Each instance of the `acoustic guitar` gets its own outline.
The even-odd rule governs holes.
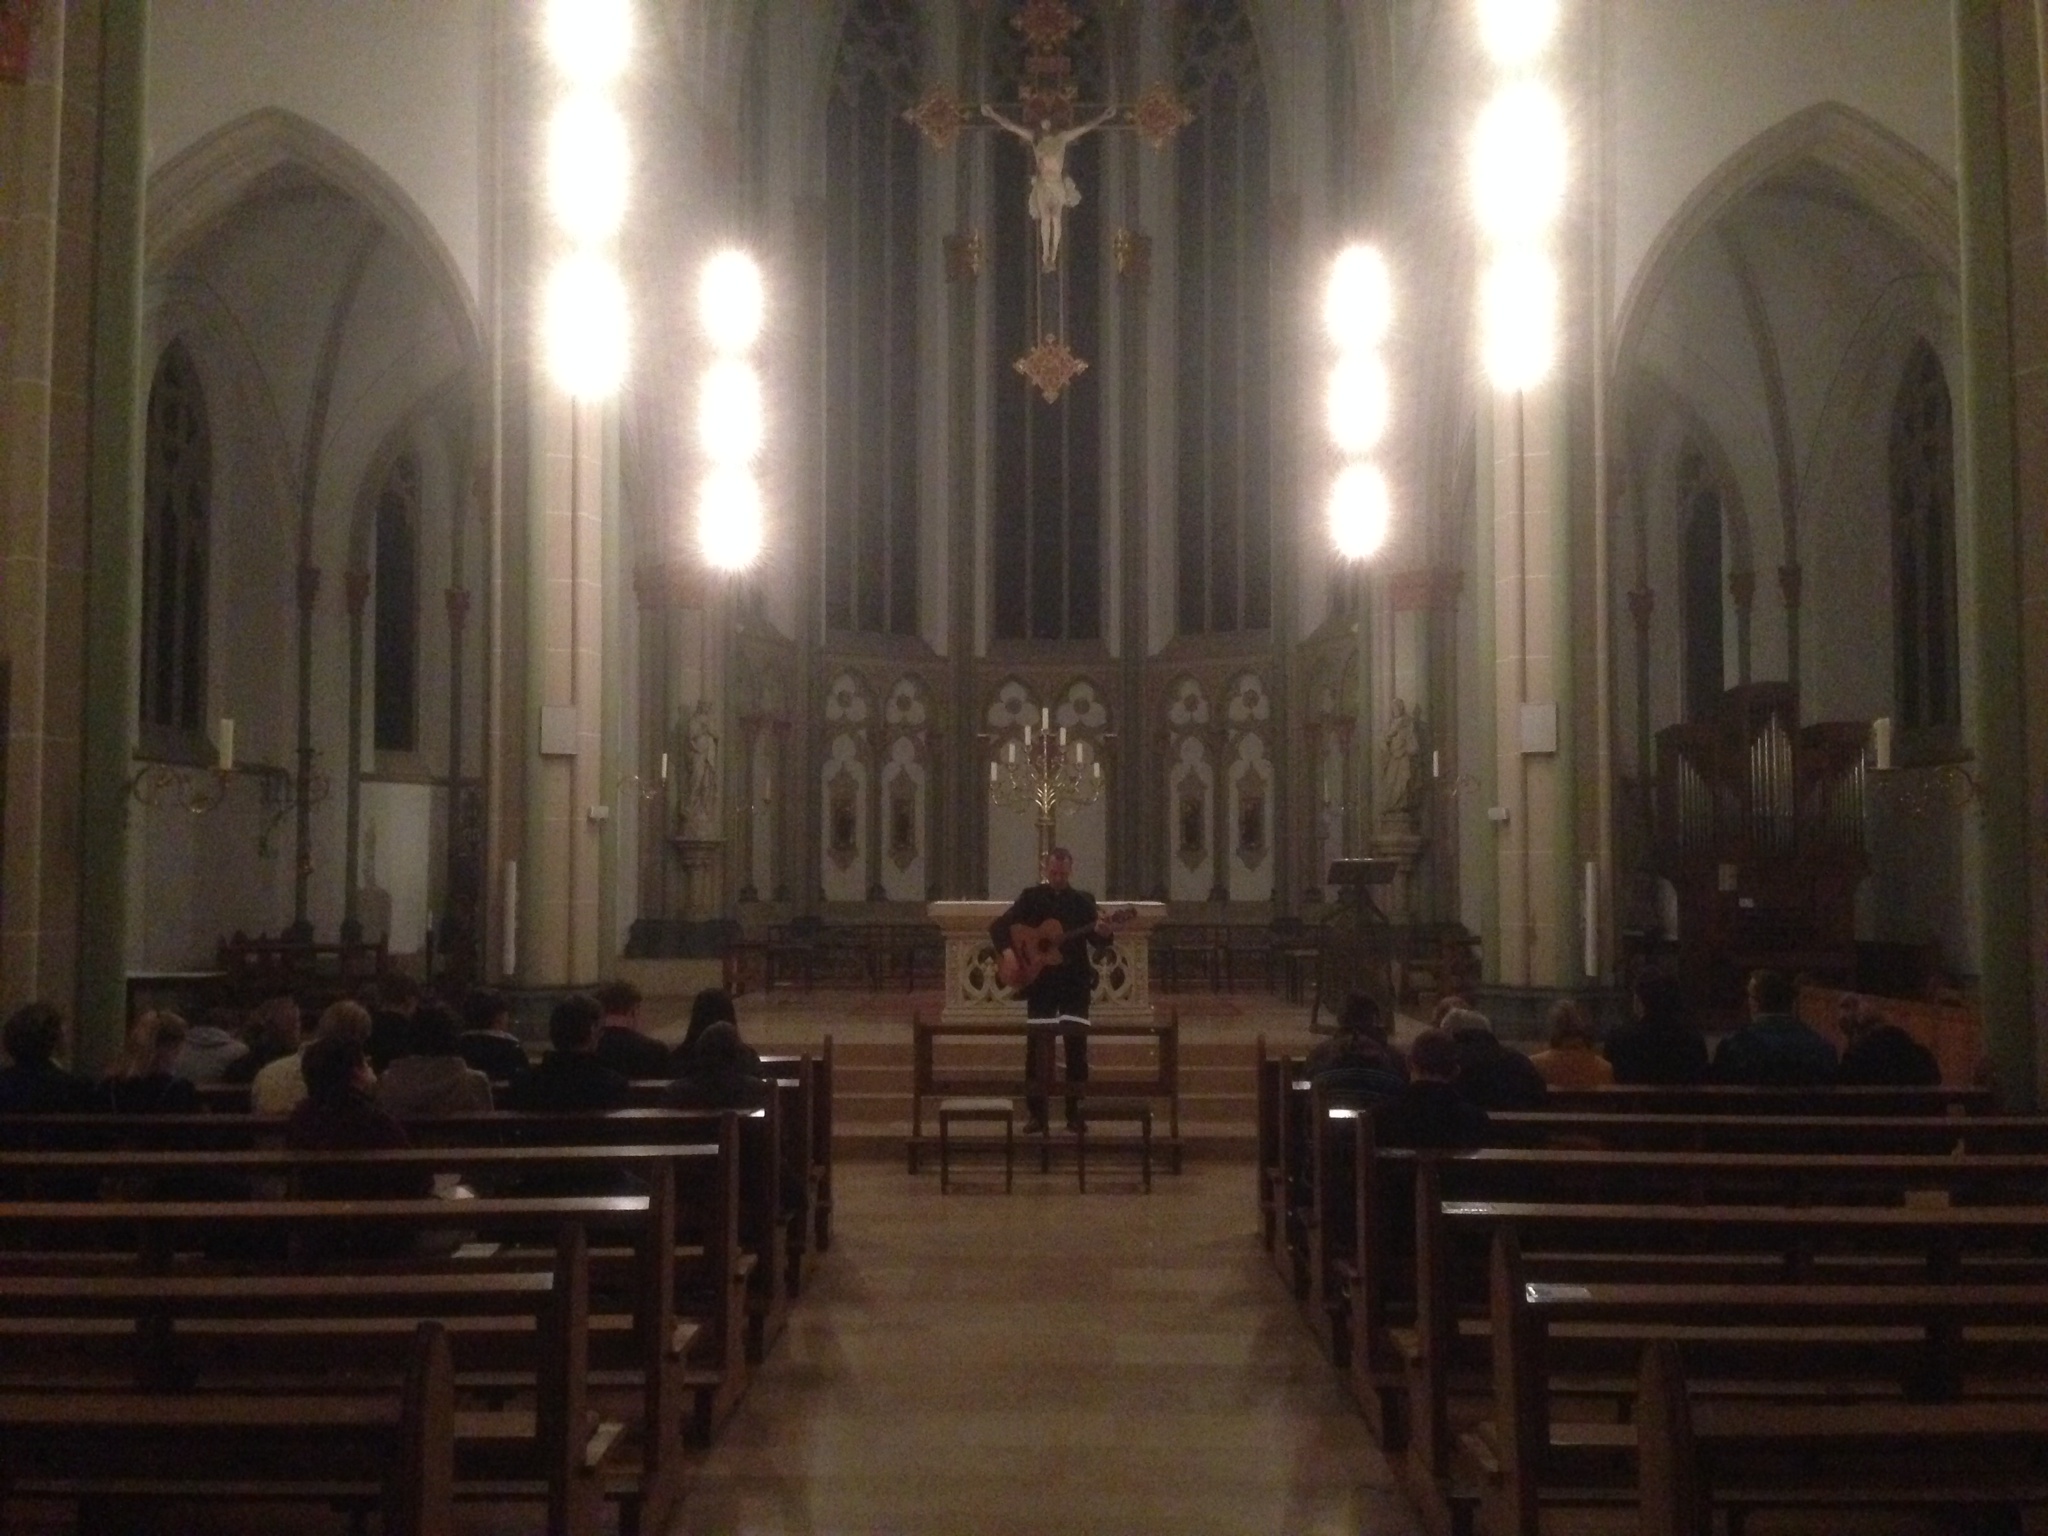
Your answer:
[[[1086,940],[1093,930],[1084,928],[1069,932],[1054,918],[1038,924],[1012,924],[1009,944],[997,958],[997,980],[1006,988],[1018,991],[1027,989],[1045,969],[1064,963],[1066,946]],[[1135,907],[1127,905],[1098,918],[1098,922],[1113,930],[1121,928],[1137,916]]]

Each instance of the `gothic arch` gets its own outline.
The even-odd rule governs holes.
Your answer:
[[[1953,278],[1959,267],[1956,193],[1953,181],[1923,154],[1881,123],[1841,103],[1829,101],[1811,105],[1755,137],[1700,183],[1649,247],[1626,296],[1615,332],[1615,358],[1627,360],[1641,348],[1643,330],[1678,262],[1738,201],[1772,177],[1807,167],[1843,180],[1875,216],[1898,231],[1934,269]]]
[[[167,271],[179,256],[273,177],[296,173],[317,179],[363,207],[413,256],[430,279],[455,328],[464,357],[473,367],[482,354],[478,320],[467,284],[444,241],[410,196],[384,171],[341,137],[295,113],[268,106],[224,125],[186,147],[149,177],[145,218],[145,259],[150,272]]]

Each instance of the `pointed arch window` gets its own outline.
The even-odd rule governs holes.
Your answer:
[[[145,744],[156,750],[201,731],[205,714],[211,463],[211,434],[200,378],[184,345],[175,340],[164,350],[150,386],[145,441],[145,510],[140,717]]]
[[[1176,602],[1179,632],[1197,634],[1263,630],[1271,626],[1270,209],[1270,133],[1268,105],[1256,40],[1240,0],[1177,0],[1175,19],[1180,91],[1196,116],[1176,140],[1177,210],[1178,461]]]
[[[409,752],[418,749],[420,467],[415,456],[408,451],[395,460],[376,509],[373,629],[374,680],[373,711],[375,750],[382,752]]]
[[[920,60],[919,8],[913,0],[856,0],[845,21],[826,115],[826,392],[825,618],[829,630],[913,637],[918,632],[917,313],[920,136],[901,116],[902,106],[917,95]]]
[[[1893,408],[1890,439],[1891,524],[1894,584],[1896,711],[1901,730],[1952,733],[1959,724],[1956,592],[1953,405],[1940,360],[1924,340],[1916,343],[1907,362]]]
[[[1696,722],[1712,718],[1724,691],[1726,674],[1725,645],[1723,508],[1720,490],[1709,473],[1703,453],[1690,443],[1680,454],[1677,504],[1682,559],[1681,606],[1685,719]]]

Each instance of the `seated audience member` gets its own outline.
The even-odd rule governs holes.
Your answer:
[[[1598,1053],[1598,1031],[1580,1005],[1570,998],[1561,998],[1551,1005],[1547,1018],[1550,1034],[1550,1048],[1531,1057],[1531,1062],[1550,1089],[1585,1089],[1609,1086],[1615,1081],[1615,1068]]]
[[[599,1005],[590,996],[576,995],[563,999],[553,1007],[548,1026],[552,1048],[537,1065],[507,1091],[506,1108],[531,1112],[605,1111],[623,1106],[628,1096],[629,1080],[599,1060],[596,1050],[602,1015]]]
[[[738,1024],[736,1011],[732,997],[723,988],[706,988],[694,997],[684,1037],[671,1054],[670,1073],[678,1078],[688,1071],[695,1047],[707,1029],[718,1022],[731,1023],[737,1036]],[[741,1058],[758,1072],[760,1065],[758,1053],[741,1041]]]
[[[1750,1023],[1725,1037],[1715,1052],[1711,1073],[1713,1081],[1750,1086],[1812,1087],[1834,1082],[1838,1064],[1832,1043],[1798,1019],[1795,1013],[1796,993],[1793,984],[1781,971],[1757,970],[1749,977],[1746,990]]]
[[[408,1038],[409,1024],[421,1001],[421,989],[414,979],[402,972],[390,972],[359,989],[358,998],[370,1013],[372,1028],[365,1050],[373,1070],[381,1074],[404,1050]]]
[[[261,1069],[273,1062],[296,1054],[302,1041],[303,1023],[301,1012],[295,998],[281,995],[264,1000],[251,1016],[243,1034],[248,1052],[226,1066],[220,1081],[231,1084],[250,1084]]]
[[[771,1088],[755,1066],[746,1061],[736,1027],[722,1020],[711,1025],[700,1035],[688,1069],[669,1086],[664,1101],[672,1107],[700,1109],[735,1109],[756,1107],[766,1102]]]
[[[1461,1061],[1458,1046],[1447,1033],[1434,1028],[1424,1030],[1411,1044],[1407,1055],[1411,1077],[1400,1096],[1372,1111],[1375,1140],[1381,1146],[1426,1149],[1454,1149],[1482,1146],[1488,1138],[1489,1119],[1485,1110],[1472,1103],[1460,1090]]]
[[[1459,994],[1449,993],[1439,997],[1434,1005],[1428,1027],[1441,1029],[1448,1014],[1456,1010],[1470,1010],[1474,1007],[1467,998]]]
[[[1375,1094],[1386,1097],[1398,1095],[1408,1080],[1408,1067],[1399,1050],[1391,1043],[1387,1023],[1375,999],[1362,991],[1348,995],[1339,1013],[1335,1034],[1312,1048],[1303,1064],[1307,1075],[1329,1091]]]
[[[370,1098],[375,1079],[358,1040],[339,1034],[315,1038],[300,1055],[308,1094],[285,1123],[285,1144],[294,1151],[331,1152],[394,1150],[411,1145],[403,1126]],[[298,1181],[301,1195],[314,1200],[423,1199],[432,1193],[433,1179],[430,1169],[342,1166],[302,1170]],[[294,1243],[294,1251],[306,1259],[389,1257],[415,1246],[407,1231],[366,1222],[347,1234]]]
[[[248,1054],[249,1048],[240,1037],[240,1019],[232,1009],[208,1008],[198,1025],[188,1028],[184,1043],[173,1064],[174,1074],[197,1086],[219,1083],[229,1066]]]
[[[512,1012],[501,993],[480,987],[469,994],[464,1003],[465,1028],[458,1039],[458,1048],[465,1061],[494,1082],[509,1084],[521,1078],[532,1065],[518,1036],[512,1031]]]
[[[201,1112],[198,1092],[191,1082],[174,1074],[172,1067],[188,1037],[187,1025],[181,1016],[168,1010],[146,1010],[129,1031],[124,1058],[116,1072],[98,1084],[96,1109],[115,1114],[187,1114]]]
[[[257,1115],[286,1115],[306,1097],[306,1084],[303,1072],[303,1052],[312,1041],[305,1041],[298,1052],[261,1067],[251,1083],[251,1111]],[[341,999],[325,1008],[316,1024],[313,1039],[337,1037],[352,1040],[360,1049],[367,1039],[371,1028],[370,1014],[358,1003]]]
[[[1442,1027],[1457,1049],[1460,1067],[1457,1079],[1458,1090],[1469,1102],[1489,1112],[1542,1109],[1548,1087],[1526,1054],[1502,1044],[1495,1035],[1489,1019],[1472,1009],[1453,1009],[1446,1013]]]
[[[93,1107],[93,1089],[88,1082],[57,1065],[65,1034],[63,1015],[51,1005],[33,1002],[17,1009],[0,1029],[0,1045],[4,1045],[10,1064],[0,1070],[0,1113],[30,1114],[85,1112]]]
[[[1838,1006],[1838,1024],[1845,1042],[1835,1081],[1840,1085],[1900,1087],[1935,1086],[1941,1082],[1940,1068],[1934,1055],[1904,1029],[1887,1021],[1868,1000],[1845,994]]]
[[[408,1047],[375,1082],[374,1101],[402,1121],[413,1117],[488,1112],[494,1107],[490,1079],[470,1066],[459,1053],[459,1025],[453,1012],[439,1003],[420,1006],[408,1023]]]
[[[1604,1046],[1604,1055],[1613,1068],[1615,1083],[1633,1085],[1692,1086],[1707,1081],[1710,1057],[1704,1038],[1689,1022],[1682,988],[1674,977],[1650,971],[1637,979],[1631,995],[1632,1020],[1611,1033]]]
[[[669,1078],[671,1070],[669,1048],[643,1033],[640,1017],[642,997],[638,988],[625,980],[615,980],[600,987],[595,995],[603,1013],[597,1053],[599,1060],[631,1080]]]

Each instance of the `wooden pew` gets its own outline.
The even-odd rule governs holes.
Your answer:
[[[1485,1322],[1462,1317],[1455,1296],[1460,1252],[1488,1251],[1497,1231],[1512,1230],[1529,1275],[1546,1279],[1683,1284],[1747,1283],[1769,1279],[1949,1280],[1958,1278],[2048,1282],[2048,1206],[1954,1208],[1870,1207],[1695,1206],[1433,1200],[1433,1159],[1425,1159],[1418,1174],[1416,1323],[1409,1398],[1415,1428],[1410,1449],[1411,1491],[1456,1515],[1470,1506],[1452,1490],[1453,1381],[1499,1368]]]
[[[733,1200],[722,1207],[733,1215],[731,1232],[717,1231],[681,1256],[689,1267],[712,1266],[710,1272],[680,1277],[685,1291],[694,1290],[707,1308],[691,1380],[701,1402],[693,1433],[702,1439],[735,1405],[747,1379],[746,1363],[758,1363],[787,1320],[786,1237],[778,1217],[779,1173],[778,1104],[744,1113],[633,1108],[598,1114],[497,1112],[418,1119],[407,1124],[415,1143],[440,1147],[621,1145],[719,1140],[736,1119]],[[0,1116],[0,1149],[26,1147],[94,1149],[106,1147],[244,1149],[281,1140],[283,1120],[249,1116],[80,1116]],[[725,1299],[735,1285],[740,1291],[738,1321],[729,1320]],[[0,1192],[9,1176],[0,1170]]]
[[[477,1231],[552,1239],[552,1283],[530,1332],[534,1354],[524,1381],[534,1403],[532,1410],[468,1410],[456,1416],[457,1493],[494,1500],[529,1499],[546,1503],[548,1529],[578,1536],[596,1530],[604,1464],[623,1427],[586,1412],[589,1317],[587,1232],[644,1230],[652,1219],[647,1195],[553,1199],[33,1203],[0,1205],[0,1231],[28,1231],[54,1251],[87,1251],[93,1243],[124,1238],[142,1270],[176,1270],[180,1254],[204,1255],[206,1241],[228,1231],[240,1236],[239,1254],[292,1251],[291,1239],[315,1235],[321,1253],[340,1252],[367,1227],[415,1238],[432,1233]],[[282,1276],[245,1305],[273,1312],[283,1303],[276,1289],[289,1279],[304,1292],[303,1306],[327,1307],[349,1294],[349,1273]],[[410,1290],[425,1289],[443,1306],[441,1289],[464,1278],[406,1274],[371,1274],[362,1295],[411,1308]],[[94,1277],[58,1274],[41,1277],[56,1290],[80,1288]],[[36,1289],[33,1280],[20,1278],[0,1288],[8,1297]],[[487,1292],[499,1283],[488,1272],[470,1278]],[[214,1277],[167,1274],[163,1282]],[[351,1338],[354,1348],[368,1348],[368,1336]]]
[[[1785,1452],[1805,1461],[1826,1450],[1888,1438],[1896,1449],[1916,1432],[1982,1439],[1986,1409],[2006,1424],[2000,1438],[2028,1440],[2038,1453],[2048,1418],[2039,1370],[2048,1360],[2048,1285],[1896,1283],[1615,1284],[1528,1281],[1510,1228],[1494,1239],[1491,1281],[1495,1416],[1463,1442],[1493,1484],[1498,1501],[1497,1530],[1535,1536],[1542,1507],[1636,1500],[1638,1436],[1633,1424],[1560,1422],[1552,1414],[1552,1388],[1562,1372],[1608,1369],[1637,1355],[1646,1333],[1662,1338],[1681,1370],[1706,1383],[1705,1423],[1756,1448],[1785,1436],[1775,1456],[1751,1463],[1752,1477],[1773,1459],[1780,1462],[1775,1490],[1766,1476],[1743,1488],[1737,1473],[1723,1497],[1743,1506],[1844,1504],[1862,1508],[2010,1502],[2017,1491],[2007,1479],[1986,1485],[1944,1480],[1915,1465],[1910,1485],[1874,1483],[1868,1463],[1855,1486],[1827,1478],[1785,1481]],[[2038,1499],[2048,1487],[2038,1458],[2024,1480]],[[1996,1330],[1996,1343],[1972,1342],[1977,1330]],[[1661,1468],[1651,1482],[1669,1483]]]
[[[363,1389],[312,1394],[209,1395],[143,1390],[104,1393],[0,1392],[0,1515],[10,1495],[79,1500],[81,1528],[93,1528],[96,1498],[255,1501],[300,1498],[377,1507],[386,1536],[450,1536],[454,1529],[453,1488],[457,1431],[450,1351],[442,1323],[422,1319],[414,1328],[397,1393]],[[161,1316],[193,1297],[192,1281],[61,1281],[61,1313],[140,1320]],[[39,1299],[26,1284],[0,1295],[7,1314],[19,1314]],[[238,1303],[269,1306],[274,1299],[232,1280]],[[219,1469],[224,1445],[239,1464]],[[263,1476],[248,1471],[249,1460],[261,1460]],[[465,1301],[491,1287],[469,1286]]]
[[[615,1176],[623,1172],[648,1192],[649,1219],[622,1247],[597,1249],[592,1261],[591,1384],[613,1400],[622,1400],[628,1437],[605,1470],[605,1492],[629,1531],[643,1522],[658,1527],[678,1495],[684,1433],[720,1423],[745,1387],[744,1367],[728,1382],[724,1361],[713,1371],[689,1368],[690,1353],[719,1319],[679,1319],[676,1281],[679,1226],[725,1233],[733,1220],[736,1153],[728,1141],[664,1146],[532,1148],[424,1148],[368,1153],[309,1153],[285,1151],[0,1154],[0,1172],[60,1173],[119,1188],[144,1188],[158,1180],[181,1181],[198,1172],[229,1180],[278,1181],[293,1195],[305,1176],[342,1170],[371,1173],[416,1170],[457,1175],[480,1189],[514,1188],[536,1176],[553,1185],[561,1174]],[[532,1261],[531,1250],[513,1246],[503,1254],[481,1255],[466,1249],[445,1262],[465,1272]],[[120,1268],[135,1261],[119,1252],[71,1256],[68,1267]],[[0,1274],[38,1266],[37,1256],[0,1252]],[[487,1376],[467,1367],[457,1377],[464,1388],[487,1385]],[[722,1322],[735,1338],[744,1318],[743,1300]],[[410,1270],[432,1262],[422,1256],[394,1260]],[[702,1400],[685,1413],[685,1394]],[[728,1283],[728,1310],[736,1293]]]
[[[1750,1507],[1835,1509],[1988,1507],[2008,1511],[2048,1504],[2048,1404],[2000,1402],[1805,1404],[1693,1401],[1679,1350],[1670,1340],[1656,1340],[1645,1350],[1635,1413],[1641,1536],[1711,1536],[1716,1507],[1728,1511],[1731,1525]]]
[[[1990,1089],[1969,1084],[1901,1087],[1840,1086],[1801,1088],[1709,1084],[1696,1086],[1620,1085],[1582,1089],[1550,1089],[1544,1107],[1546,1112],[1572,1114],[1641,1113],[1770,1115],[1776,1114],[1908,1117],[1951,1114],[1975,1115],[1992,1113],[1995,1099]]]

